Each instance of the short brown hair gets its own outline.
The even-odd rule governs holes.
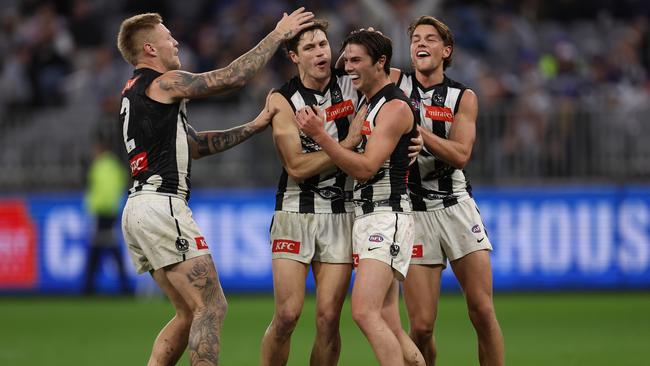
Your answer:
[[[329,24],[327,20],[321,19],[312,19],[313,24],[312,25],[302,30],[293,37],[287,40],[283,43],[285,50],[287,54],[291,51],[298,53],[297,47],[301,37],[304,34],[311,31],[320,30],[327,36],[327,31]]]
[[[362,30],[357,30],[350,33],[343,42],[342,49],[343,51],[348,44],[354,44],[362,46],[366,49],[366,51],[371,58],[373,64],[378,62],[382,55],[386,57],[386,60],[383,69],[386,74],[390,74],[390,66],[392,55],[392,40],[378,31]]]
[[[143,31],[150,31],[157,25],[162,23],[162,17],[157,13],[145,13],[143,14],[136,15],[125,20],[121,24],[117,38],[117,46],[123,57],[126,61],[134,65],[137,65],[137,59],[141,49],[139,42],[141,38],[140,36]]]
[[[432,16],[425,15],[418,18],[413,21],[410,25],[407,31],[408,33],[409,39],[412,39],[413,34],[418,25],[430,25],[434,27],[438,32],[445,46],[451,46],[451,52],[449,56],[443,60],[443,70],[444,70],[451,66],[453,53],[454,41],[453,35],[449,27],[443,22],[436,18]]]

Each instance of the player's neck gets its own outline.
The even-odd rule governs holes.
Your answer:
[[[169,71],[168,69],[161,65],[155,62],[152,62],[148,60],[139,60],[139,61],[135,66],[136,69],[145,68],[149,68],[159,72],[162,73]]]
[[[382,89],[387,85],[391,83],[391,81],[388,75],[382,73],[380,77],[377,78],[375,82],[368,86],[367,90],[363,91],[363,93],[365,96],[367,100],[369,100],[374,96]]]
[[[442,68],[437,68],[429,72],[424,72],[416,70],[415,72],[415,76],[417,80],[424,88],[428,88],[438,84],[442,83],[444,79],[444,73]]]
[[[328,85],[330,81],[331,76],[327,77],[323,79],[317,79],[310,77],[305,74],[302,74],[300,80],[301,78],[301,83],[307,88],[314,90],[320,91],[321,92],[325,90]]]

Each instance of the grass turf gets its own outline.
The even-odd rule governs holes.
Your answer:
[[[172,307],[163,299],[12,297],[0,297],[0,365],[66,365],[94,366],[113,365],[146,365],[152,341],[160,328],[171,317]],[[497,294],[495,298],[497,312],[506,341],[506,363],[510,365],[620,365],[646,365],[650,356],[650,293],[625,293]],[[272,315],[273,303],[271,296],[230,295],[229,310],[222,334],[221,364],[243,366],[258,364],[260,340]],[[438,365],[477,365],[475,335],[467,317],[463,297],[446,293],[441,300],[436,335],[439,350]],[[365,339],[351,319],[349,302],[345,303],[341,323],[342,349],[339,365],[376,365],[376,361]],[[308,296],[301,319],[292,339],[292,348],[289,365],[307,365],[314,333],[314,298]],[[185,356],[179,364],[189,365]]]

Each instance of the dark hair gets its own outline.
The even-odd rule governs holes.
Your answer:
[[[313,31],[320,30],[327,35],[327,31],[329,24],[326,20],[320,19],[313,19],[312,21],[314,24],[302,30],[293,37],[289,39],[284,41],[283,44],[285,50],[287,54],[291,51],[298,53],[297,47],[302,35],[308,32]]]
[[[451,52],[449,56],[443,60],[443,70],[444,70],[451,66],[453,53],[454,41],[453,35],[449,27],[443,22],[436,18],[432,16],[425,15],[418,18],[413,21],[410,25],[407,31],[410,40],[412,38],[413,34],[418,25],[431,25],[436,29],[440,36],[445,46],[451,46]]]
[[[363,46],[370,56],[373,63],[377,63],[382,55],[386,57],[386,61],[384,65],[384,70],[386,74],[390,74],[390,65],[392,54],[392,43],[391,39],[376,31],[360,30],[351,32],[343,41],[342,50],[349,44],[355,44]]]

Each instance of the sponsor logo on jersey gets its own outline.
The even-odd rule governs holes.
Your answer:
[[[364,135],[371,135],[372,131],[371,130],[369,120],[368,122],[367,120],[363,122],[363,125],[361,130],[361,134]]]
[[[201,250],[204,249],[208,249],[208,246],[206,241],[204,237],[196,237],[195,240],[197,248],[197,249]]]
[[[354,113],[354,108],[352,100],[346,100],[336,104],[329,107],[325,109],[326,115],[326,121],[328,122],[333,121],[340,118],[346,117]]]
[[[412,253],[412,258],[422,258],[423,256],[423,245],[421,244],[416,244],[413,246]]]
[[[126,82],[124,87],[122,91],[122,95],[123,94],[131,88],[140,77],[142,75],[139,75],[134,78],[130,79]]]
[[[481,229],[479,225],[477,224],[475,225],[471,228],[471,230],[472,232],[477,234],[481,232]]]
[[[147,155],[146,151],[141,153],[137,154],[134,156],[129,160],[131,172],[131,176],[134,177],[140,172],[146,170],[148,167],[148,162]]]
[[[449,122],[453,122],[454,118],[454,115],[451,109],[447,107],[433,106],[425,105],[426,113],[426,117],[433,120]]]
[[[380,234],[373,234],[369,236],[369,241],[374,242],[383,242],[384,239],[382,235]]]
[[[301,243],[299,242],[286,239],[274,239],[272,247],[272,252],[282,252],[298,254],[300,253],[300,249]]]
[[[359,256],[358,254],[354,254],[352,255],[353,261],[353,265],[354,267],[358,267],[359,263]]]

